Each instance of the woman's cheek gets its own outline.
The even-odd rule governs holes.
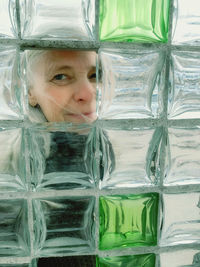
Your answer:
[[[51,100],[53,100],[54,103],[56,103],[60,106],[66,105],[70,100],[72,96],[71,97],[70,91],[65,89],[66,88],[54,88],[54,89],[49,91],[49,95]]]

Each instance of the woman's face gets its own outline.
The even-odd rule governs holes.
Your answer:
[[[40,56],[41,57],[34,66],[32,72],[32,85],[29,91],[29,101],[30,105],[35,106],[38,104],[49,122],[59,122],[63,121],[79,123],[86,122],[93,122],[96,118],[96,53],[92,51],[57,51],[48,51]]]

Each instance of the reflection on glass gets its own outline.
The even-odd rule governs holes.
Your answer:
[[[111,142],[104,129],[99,128],[94,125],[72,125],[68,124],[65,131],[60,129],[59,124],[55,131],[50,131],[49,128],[39,127],[31,128],[28,132],[28,146],[32,188],[37,191],[54,190],[75,189],[80,188],[84,189],[89,188],[93,188],[97,185],[99,180],[103,180],[103,177],[114,170],[115,166],[115,157]]]
[[[75,131],[81,130],[81,125],[75,127],[67,127],[66,131],[60,131],[50,132],[40,128],[31,129],[29,133],[29,145],[30,165],[32,181],[32,187],[39,191],[43,191],[49,189],[59,190],[62,189],[85,188],[89,188],[94,187],[96,174],[93,166],[95,161],[93,151],[97,150],[94,142],[95,138],[95,129],[87,127],[82,128],[82,132],[84,129],[84,135]]]
[[[94,231],[95,225],[94,216],[95,198],[91,196],[87,197],[82,197],[79,196],[75,197],[47,198],[37,199],[33,200],[34,229],[35,233],[34,240],[34,245],[37,256],[54,256],[65,253],[77,252],[81,254],[85,252],[93,252],[95,248],[94,239]]]
[[[29,252],[30,244],[30,233],[27,222],[28,218],[28,212],[27,201],[23,199],[0,199],[0,219],[1,217],[0,224],[0,254],[1,258],[4,257],[22,257],[30,255],[30,250]]]

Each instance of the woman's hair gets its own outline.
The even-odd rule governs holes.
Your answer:
[[[38,64],[41,59],[47,52],[46,50],[26,50],[25,53],[26,75],[27,85],[29,90],[33,85],[33,78],[34,70],[36,66],[36,64]]]
[[[25,57],[26,75],[26,79],[27,91],[28,91],[32,88],[34,81],[34,71],[37,65],[41,59],[48,51],[46,50],[26,50],[25,53]],[[39,106],[40,105],[35,105],[37,106],[33,107],[30,105],[29,104],[28,117],[31,122],[41,123],[47,121],[42,111]]]

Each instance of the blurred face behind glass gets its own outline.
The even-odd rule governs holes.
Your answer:
[[[29,104],[33,106],[39,105],[48,122],[59,122],[63,121],[79,123],[90,122],[94,121],[96,118],[96,53],[92,51],[67,51],[57,50],[59,51],[52,50],[43,53],[32,68],[31,86],[29,90]]]

